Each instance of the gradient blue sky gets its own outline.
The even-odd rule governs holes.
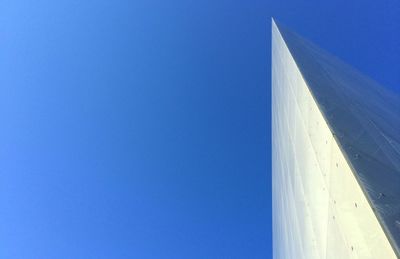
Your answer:
[[[27,258],[246,258],[271,258],[270,113],[270,24],[271,16],[391,88],[400,90],[399,57],[400,1],[316,1],[222,1],[98,0],[94,1],[48,0],[33,1],[2,0],[0,7],[0,258],[16,259]]]

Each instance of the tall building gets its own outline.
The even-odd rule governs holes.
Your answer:
[[[273,214],[273,238],[274,258],[341,258],[397,258],[400,253],[400,97],[298,35],[272,21],[272,162]]]

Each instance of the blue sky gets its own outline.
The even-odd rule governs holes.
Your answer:
[[[156,0],[38,1],[4,0],[0,5],[0,258],[271,258],[270,131],[270,22],[271,16],[391,88],[400,90],[399,57],[400,4],[395,1],[227,1],[162,1]]]

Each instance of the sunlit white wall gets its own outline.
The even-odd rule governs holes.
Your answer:
[[[348,164],[311,94],[276,25],[272,23],[272,151],[273,224],[273,238],[274,258],[336,258],[396,258],[392,248]]]

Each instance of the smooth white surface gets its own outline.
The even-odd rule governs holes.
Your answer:
[[[274,22],[272,28],[272,164],[273,177],[273,238],[274,258],[396,258],[392,248],[368,202],[353,174],[329,128],[317,106],[299,70]]]

